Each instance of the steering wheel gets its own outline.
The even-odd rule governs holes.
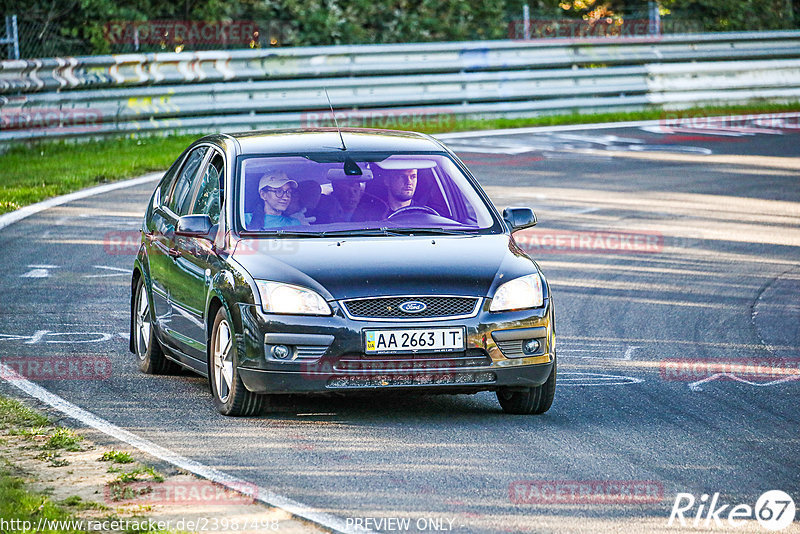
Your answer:
[[[401,214],[415,212],[413,211],[428,213],[433,215],[440,216],[438,212],[431,208],[427,206],[406,206],[401,208],[400,208],[389,215],[386,219],[391,219],[396,216]]]

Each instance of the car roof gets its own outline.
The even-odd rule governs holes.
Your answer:
[[[228,134],[238,142],[240,154],[259,154],[341,152],[341,142],[337,128],[316,128],[312,129],[287,129],[245,132]],[[440,152],[444,150],[441,144],[429,136],[415,132],[373,129],[342,128],[341,133],[348,151],[359,152]]]

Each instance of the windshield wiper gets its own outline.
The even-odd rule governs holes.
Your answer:
[[[283,237],[322,237],[324,234],[324,232],[308,232],[292,231],[288,231],[283,229],[279,229],[274,231],[268,232],[270,234],[274,234]]]
[[[361,236],[368,236],[381,235],[385,236],[394,235],[403,235],[394,231],[394,228],[389,228],[384,227],[380,228],[353,229],[347,230],[337,230],[322,232],[321,233],[323,237]]]
[[[423,234],[427,235],[432,234],[461,235],[465,234],[469,235],[478,233],[478,229],[471,228],[457,229],[453,229],[434,227],[424,227],[414,228],[403,227],[399,228],[391,228],[392,231],[398,234],[408,235],[411,234]]]

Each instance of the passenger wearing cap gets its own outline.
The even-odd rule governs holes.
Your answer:
[[[260,178],[258,187],[259,195],[263,202],[263,209],[258,210],[246,221],[249,229],[263,229],[301,225],[301,221],[295,218],[284,214],[288,208],[298,184],[295,180],[290,179],[283,171],[272,171],[266,173]]]

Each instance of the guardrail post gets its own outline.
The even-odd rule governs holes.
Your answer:
[[[11,59],[20,59],[18,31],[17,15],[5,16],[6,38],[1,41],[10,46],[9,55]]]
[[[657,2],[651,0],[648,2],[649,22],[649,31],[650,35],[657,35],[661,34],[659,6]]]
[[[524,38],[527,42],[531,39],[530,26],[530,12],[529,7],[526,3],[523,7],[523,18]]]

